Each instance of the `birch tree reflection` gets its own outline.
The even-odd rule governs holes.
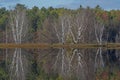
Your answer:
[[[28,31],[27,27],[27,23],[26,10],[22,7],[18,6],[17,5],[15,9],[10,11],[10,18],[9,22],[13,38],[14,42],[14,43],[19,44],[21,44],[24,39],[26,36],[27,31]],[[15,48],[13,55],[12,60],[10,67],[10,80],[25,80],[25,72],[26,74],[25,69],[25,65],[26,63],[24,61],[25,56],[23,56],[21,48]]]

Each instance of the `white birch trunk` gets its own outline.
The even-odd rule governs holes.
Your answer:
[[[12,11],[11,10],[10,17],[10,24],[11,28],[14,41],[16,44],[21,44],[22,42],[22,38],[23,40],[27,32],[27,27],[26,29],[27,26],[26,25],[27,23],[25,21],[26,17],[25,12],[25,10],[19,11],[22,10],[18,8],[16,9]],[[13,55],[12,63],[10,69],[11,73],[10,71],[10,79],[13,80],[17,79],[18,80],[25,80],[24,63],[23,65],[22,55],[22,51],[21,48],[15,48],[15,51]]]

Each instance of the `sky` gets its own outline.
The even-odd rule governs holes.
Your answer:
[[[47,8],[51,6],[55,8],[61,8],[62,7],[72,9],[76,9],[80,7],[81,4],[83,7],[87,7],[88,6],[92,8],[93,8],[97,5],[100,5],[101,8],[106,10],[119,9],[120,9],[120,0],[0,0],[0,7],[6,7],[8,10],[10,7],[14,7],[17,3],[24,4],[26,4],[24,5],[28,8],[31,8],[35,6],[40,7],[38,8],[45,7]]]

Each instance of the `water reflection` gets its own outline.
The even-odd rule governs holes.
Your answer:
[[[90,49],[83,49],[77,48],[79,49],[69,48],[60,48],[54,49],[56,48],[42,49],[21,49],[21,54],[17,53],[16,52],[16,56],[12,56],[15,55],[11,53],[13,53],[17,50],[15,49],[7,49],[7,54],[5,55],[3,55],[3,57],[2,61],[6,61],[7,68],[9,71],[7,72],[11,74],[10,77],[14,80],[17,74],[16,69],[19,64],[19,68],[18,71],[19,75],[17,77],[22,75],[26,76],[30,75],[31,71],[34,74],[39,75],[41,70],[49,76],[56,74],[62,77],[67,80],[70,79],[76,79],[81,80],[79,79],[86,80],[95,80],[96,76],[98,77],[101,76],[102,73],[107,72],[108,74],[107,76],[113,75],[114,73],[119,72],[119,58],[120,54],[118,53],[120,52],[119,50],[111,49],[100,48]],[[21,63],[19,59],[21,58],[17,57],[17,54],[21,55],[22,60],[23,64],[22,66],[20,65]],[[16,75],[11,75],[15,73]],[[5,49],[3,52],[5,53]],[[17,62],[18,59],[18,64]]]

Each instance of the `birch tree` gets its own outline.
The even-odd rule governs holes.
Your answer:
[[[73,41],[73,43],[77,44],[86,43],[96,43],[97,40],[97,44],[98,43],[101,44],[102,44],[102,38],[104,27],[104,26],[97,22],[95,17],[94,12],[90,11],[92,10],[86,9],[84,10],[82,10],[70,20],[69,19],[70,24],[70,26],[69,24],[71,30],[70,31]],[[99,57],[95,58],[95,51],[94,51],[91,49],[74,49],[73,54],[72,54],[70,62],[72,64],[73,68],[76,68],[76,72],[78,79],[82,79],[87,80],[87,79],[92,80],[95,78],[94,67],[96,60],[94,60],[98,58]],[[76,64],[73,65],[71,62],[74,61],[74,60],[78,63]],[[102,53],[102,49],[100,48],[101,49],[97,49],[100,51],[99,54],[103,54]],[[97,51],[96,55],[98,55],[98,51]],[[101,59],[103,60],[101,55],[100,58]],[[95,37],[96,38],[98,39],[96,40]],[[78,58],[73,58],[76,57]],[[72,69],[72,67],[70,68]]]
[[[45,27],[41,30],[43,31],[39,31],[40,35],[39,36],[39,42],[46,43],[54,44],[55,43],[62,44],[64,45],[66,41],[66,37],[68,32],[68,28],[67,24],[68,26],[66,19],[67,21],[67,16],[61,17],[63,16],[59,17],[59,19],[55,21],[55,22],[48,18],[47,21],[46,19],[43,25]],[[57,49],[57,56],[55,52],[54,54],[54,50],[50,53],[56,55],[56,60],[54,60],[55,62],[53,65],[56,70],[63,76],[65,76],[67,71],[66,68],[67,70],[67,64],[66,53],[65,55],[66,50],[63,48],[59,48],[61,49]]]
[[[69,15],[63,15],[65,16],[60,16],[58,20],[58,22],[54,23],[54,26],[53,26],[56,33],[57,39],[58,37],[59,43],[60,43],[64,45],[65,44],[67,44],[67,38],[69,37],[71,29],[70,28],[69,23],[69,19],[72,17]],[[59,48],[59,53],[57,55],[55,64],[54,65],[56,69],[57,67],[57,69],[62,76],[64,76],[64,77],[69,75],[69,67],[68,69],[69,65],[69,59],[70,61],[69,56],[67,53],[66,49],[62,48],[60,50]],[[56,66],[57,65],[59,66]]]
[[[26,37],[27,29],[28,31],[27,26],[27,22],[26,11],[23,7],[19,6],[16,6],[16,8],[10,11],[10,18],[9,22],[13,38],[15,44],[21,44],[25,37]],[[10,67],[10,80],[25,80],[25,72],[26,74],[25,70],[25,66],[23,65],[27,64],[23,61],[24,59],[21,48],[15,48],[14,55],[13,53],[12,61]]]
[[[69,30],[71,37],[72,35],[72,40],[74,44],[78,44],[83,43],[84,39],[84,31],[85,31],[87,27],[85,21],[86,17],[85,19],[86,14],[82,12],[79,13],[78,12],[76,16],[75,14],[72,18],[72,19],[69,20],[69,26],[70,30]],[[81,49],[75,49],[74,48],[73,53],[70,58],[69,63],[69,70],[74,70],[74,71],[77,76],[75,76],[79,79],[82,78],[80,79],[85,79],[84,75],[86,74],[84,72],[85,68],[84,70],[86,63],[84,60],[84,54],[83,56],[84,51]],[[74,63],[72,62],[77,61]],[[79,73],[80,72],[82,73]]]
[[[95,28],[95,34],[97,42],[97,44],[102,45],[102,41],[103,43],[102,38],[104,29],[104,25],[99,23],[95,23],[94,30]],[[102,47],[99,47],[97,50],[97,52],[95,58],[95,68],[99,67],[103,67],[104,65],[102,53]]]

